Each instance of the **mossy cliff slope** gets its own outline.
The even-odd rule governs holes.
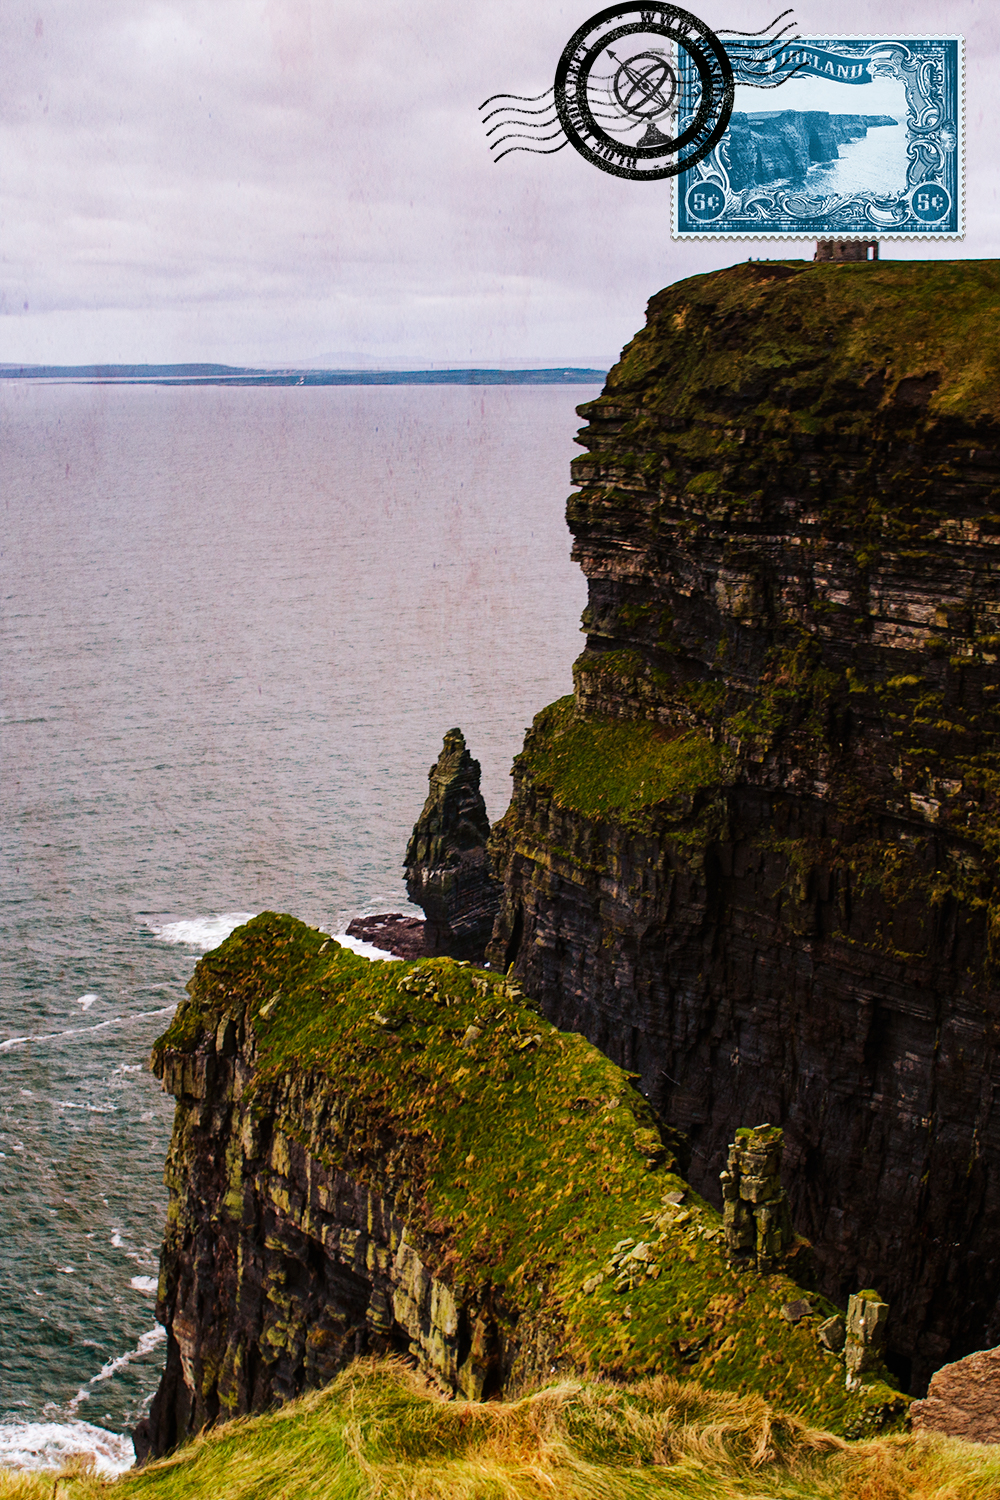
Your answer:
[[[906,1404],[883,1384],[848,1397],[842,1362],[821,1349],[814,1330],[831,1307],[813,1296],[813,1312],[793,1326],[779,1310],[804,1295],[786,1275],[733,1274],[724,1261],[720,1217],[677,1175],[683,1143],[662,1130],[628,1078],[579,1035],[561,1035],[537,1015],[516,985],[446,958],[404,963],[368,962],[293,919],[264,913],[199,962],[190,994],[154,1051],[154,1069],[179,1101],[166,1175],[171,1195],[157,1308],[168,1332],[167,1367],[150,1415],[137,1435],[139,1455],[162,1453],[217,1420],[261,1410],[329,1380],[357,1354],[397,1352],[410,1354],[440,1388],[473,1398],[526,1389],[565,1372],[692,1376],[724,1389],[751,1391],[843,1432],[866,1430]]]
[[[797,1229],[814,1241],[831,1295],[874,1284],[894,1306],[889,1342],[917,1385],[943,1360],[1000,1340],[1000,893],[996,884],[1000,851],[1000,266],[993,262],[823,265],[752,262],[660,292],[598,400],[587,404],[568,518],[589,587],[586,648],[575,667],[575,695],[540,714],[515,767],[515,798],[493,835],[493,858],[506,890],[490,956],[521,979],[557,1026],[581,1032],[624,1067],[635,1069],[658,1112],[692,1138],[694,1184],[714,1198],[718,1162],[735,1123],[769,1120],[786,1126],[786,1175]]]

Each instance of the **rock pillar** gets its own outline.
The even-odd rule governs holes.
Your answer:
[[[724,1231],[728,1258],[735,1267],[755,1268],[763,1274],[771,1273],[792,1243],[793,1235],[787,1199],[780,1181],[783,1135],[781,1128],[765,1124],[753,1129],[740,1128],[729,1150],[727,1169],[720,1174],[724,1204]]]
[[[445,735],[442,752],[429,773],[430,791],[405,852],[405,873],[408,896],[426,912],[425,951],[428,956],[445,955],[481,964],[499,907],[500,887],[491,874],[486,848],[490,825],[480,786],[480,765],[469,753],[461,730],[455,727]]]
[[[885,1343],[889,1308],[876,1291],[868,1289],[851,1295],[847,1311],[845,1348],[846,1384],[848,1389],[856,1389],[865,1383],[862,1377],[880,1369]]]

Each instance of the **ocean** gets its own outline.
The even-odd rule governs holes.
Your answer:
[[[0,786],[3,872],[0,947],[0,1465],[42,1466],[83,1447],[108,1474],[133,1461],[128,1430],[147,1408],[162,1366],[165,1336],[153,1315],[166,1196],[161,1177],[174,1108],[146,1067],[152,1041],[165,1027],[198,958],[253,912],[277,908],[336,934],[363,912],[408,909],[400,864],[446,729],[459,725],[483,769],[483,792],[494,820],[509,801],[509,769],[534,712],[569,689],[586,592],[563,517],[578,405],[599,387],[160,388],[0,381],[0,637]]]

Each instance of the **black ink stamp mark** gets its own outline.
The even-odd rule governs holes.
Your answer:
[[[728,31],[725,45],[696,17],[672,4],[643,2],[618,4],[594,16],[574,34],[559,60],[555,84],[537,95],[493,94],[480,107],[494,163],[517,151],[554,155],[569,144],[601,169],[634,180],[654,180],[677,175],[700,161],[724,133],[732,109],[734,81],[758,88],[774,88],[799,69],[786,39],[791,23],[779,29],[779,23],[793,12],[785,10],[758,33]],[[679,115],[685,122],[684,130],[675,129]]]
[[[725,130],[733,105],[735,77],[724,47],[711,30],[691,14],[673,5],[625,3],[605,8],[577,30],[565,48],[557,66],[554,90],[556,112],[569,142],[589,162],[614,175],[632,180],[659,180],[682,173],[708,153]],[[681,52],[689,66],[684,101],[678,98],[681,73],[676,61]],[[678,106],[683,105],[691,121],[679,134],[674,129]]]

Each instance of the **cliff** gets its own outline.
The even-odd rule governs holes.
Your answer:
[[[736,1273],[727,1263],[720,1216],[679,1176],[685,1144],[657,1119],[627,1077],[579,1035],[562,1035],[536,1014],[517,984],[445,958],[406,963],[369,962],[293,919],[265,913],[199,962],[189,994],[153,1053],[153,1069],[179,1101],[165,1178],[171,1192],[156,1311],[168,1332],[165,1372],[149,1416],[135,1435],[140,1458],[163,1453],[213,1423],[282,1404],[304,1390],[323,1385],[359,1354],[407,1354],[440,1390],[473,1399],[523,1390],[568,1373],[676,1376],[761,1395],[842,1430],[862,1432],[901,1412],[905,1402],[883,1383],[848,1394],[842,1364],[818,1342],[816,1328],[833,1310],[820,1296],[807,1297],[784,1271]]]
[[[586,647],[575,668],[575,694],[539,714],[515,766],[515,794],[491,844],[505,892],[490,957],[536,994],[554,1025],[582,1033],[639,1080],[658,1113],[692,1140],[691,1181],[716,1203],[718,1163],[735,1123],[767,1119],[786,1127],[786,1180],[796,1229],[815,1243],[824,1289],[840,1303],[858,1286],[877,1286],[893,1307],[889,1362],[918,1388],[942,1361],[1000,1341],[1000,995],[997,978],[1000,631],[1000,270],[995,263],[880,263],[876,265],[749,264],[674,285],[651,300],[646,327],[625,350],[599,399],[586,405],[568,519],[589,587]]]
[[[785,181],[801,184],[811,166],[837,160],[840,146],[864,138],[869,129],[897,125],[897,120],[891,116],[831,114],[826,111],[787,111],[733,114],[721,147],[726,163],[731,187],[735,190]]]

